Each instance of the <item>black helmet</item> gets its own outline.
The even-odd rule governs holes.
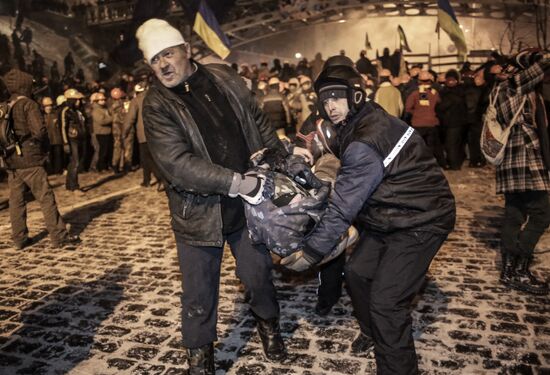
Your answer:
[[[329,96],[337,97],[341,97],[342,91],[346,90],[346,95],[350,109],[350,114],[356,113],[365,103],[366,94],[365,89],[365,83],[359,72],[353,66],[347,65],[333,65],[325,67],[315,81],[314,88],[319,99],[318,104],[320,116],[329,121],[328,115],[324,109],[323,103],[323,97],[327,95],[327,89]],[[330,57],[327,62],[332,59]],[[342,58],[346,56],[339,56]]]
[[[355,67],[355,65],[353,61],[348,57],[343,55],[335,55],[327,59],[323,65],[322,70],[324,71],[326,68],[334,66],[344,66]]]

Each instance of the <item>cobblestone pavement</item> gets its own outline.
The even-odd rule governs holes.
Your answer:
[[[76,249],[51,249],[36,201],[29,204],[29,228],[41,241],[27,249],[18,252],[11,247],[8,210],[0,210],[0,374],[185,374],[185,352],[179,341],[180,279],[165,194],[139,187],[139,172],[115,179],[107,175],[84,175],[82,184],[93,187],[84,195],[67,194],[60,185],[55,190],[62,213],[84,242]],[[550,300],[507,290],[498,284],[498,228],[504,202],[494,194],[493,172],[489,169],[479,170],[465,169],[448,175],[458,203],[458,220],[456,228],[432,264],[427,282],[413,312],[416,345],[422,372],[428,374],[550,374]],[[276,270],[275,279],[280,295],[283,332],[291,357],[283,363],[270,363],[264,359],[252,317],[248,312],[241,285],[235,275],[235,263],[227,250],[223,265],[216,358],[219,374],[373,374],[375,366],[372,355],[352,355],[349,347],[359,328],[351,316],[350,301],[346,294],[328,317],[318,317],[312,313],[317,282],[314,274],[295,276]],[[546,234],[539,246],[535,272],[548,278],[550,274],[550,235]],[[6,195],[6,186],[0,186],[0,198]],[[63,178],[55,177],[51,182],[58,186]]]

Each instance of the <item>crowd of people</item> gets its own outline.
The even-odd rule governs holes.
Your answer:
[[[8,173],[12,238],[18,250],[31,245],[25,220],[25,190],[29,188],[42,207],[52,244],[57,248],[80,241],[66,231],[45,173],[66,173],[66,189],[82,195],[78,175],[86,170],[119,174],[143,166],[142,186],[149,187],[153,173],[160,187],[166,190],[182,280],[182,344],[186,348],[189,374],[215,374],[214,349],[221,264],[226,243],[236,259],[236,273],[244,286],[266,358],[282,362],[288,355],[280,329],[280,310],[272,277],[273,260],[264,241],[250,238],[245,212],[268,201],[281,189],[270,170],[250,169],[250,160],[270,148],[289,178],[315,190],[332,191],[317,223],[279,263],[290,270],[301,272],[322,264],[354,226],[359,238],[348,260],[344,253],[322,267],[337,296],[315,309],[320,316],[328,313],[338,297],[344,276],[360,331],[351,348],[357,351],[374,350],[378,374],[418,373],[418,364],[412,334],[411,306],[432,260],[455,225],[455,200],[442,170],[460,168],[468,155],[471,167],[485,166],[481,150],[482,117],[488,107],[494,109],[503,128],[511,128],[505,159],[497,168],[497,192],[505,195],[500,282],[513,289],[537,295],[548,294],[548,284],[529,272],[535,246],[550,223],[550,143],[546,116],[539,88],[550,65],[549,57],[540,52],[528,51],[513,58],[496,55],[474,71],[467,64],[459,71],[453,69],[441,74],[393,59],[388,50],[373,63],[362,50],[355,63],[343,52],[324,61],[321,55],[294,65],[277,59],[255,65],[200,64],[192,59],[190,46],[178,30],[162,19],[149,19],[137,29],[136,38],[150,71],[136,79],[128,73],[109,88],[105,82],[85,82],[74,75],[74,64],[66,57],[64,78],[44,75],[42,70],[17,64],[2,76],[13,111],[16,147],[4,157]],[[317,143],[340,164],[331,183],[314,180],[311,165],[318,160],[314,147]]]
[[[461,70],[451,69],[439,74],[432,70],[423,70],[423,64],[412,64],[401,67],[399,54],[390,55],[386,48],[383,55],[372,61],[366,57],[366,51],[361,51],[354,65],[363,77],[368,100],[372,100],[383,107],[389,113],[402,119],[420,132],[437,159],[440,166],[446,169],[459,170],[467,158],[470,167],[477,168],[485,165],[479,142],[482,125],[482,117],[487,108],[489,95],[494,82],[486,69],[473,70],[467,62]],[[296,64],[275,59],[270,67],[265,61],[257,65],[233,64],[233,68],[242,76],[250,81],[251,88],[259,99],[262,107],[279,133],[293,137],[316,106],[317,98],[313,89],[312,80],[316,78],[324,62],[320,53],[310,62],[305,58]]]

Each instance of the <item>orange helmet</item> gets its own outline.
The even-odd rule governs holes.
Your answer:
[[[120,99],[126,96],[126,94],[120,88],[116,87],[112,89],[110,94],[112,98],[116,100],[116,99]]]
[[[47,106],[51,106],[53,105],[53,101],[52,98],[48,97],[44,97],[42,100],[42,104],[44,107]]]

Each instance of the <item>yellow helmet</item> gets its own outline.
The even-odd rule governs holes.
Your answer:
[[[279,78],[275,77],[273,77],[269,79],[268,84],[268,85],[272,86],[270,85],[275,85],[280,84],[280,82]]]
[[[63,95],[59,95],[56,99],[56,104],[57,106],[61,106],[65,101],[66,103],[66,97]]]
[[[42,100],[42,106],[52,106],[53,104],[53,100],[49,97],[43,97]]]
[[[64,92],[65,99],[80,99],[84,98],[84,95],[77,90],[72,88],[68,89]]]

